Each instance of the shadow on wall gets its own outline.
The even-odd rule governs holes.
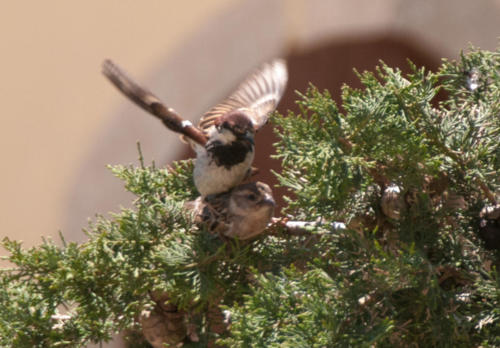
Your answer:
[[[410,72],[407,60],[409,59],[418,66],[423,66],[430,70],[436,70],[440,62],[440,58],[420,45],[417,40],[402,36],[375,36],[371,38],[358,38],[339,40],[303,51],[292,52],[286,56],[289,72],[289,83],[287,89],[278,109],[281,114],[286,114],[289,109],[298,114],[299,110],[295,102],[298,98],[296,91],[304,93],[311,83],[320,90],[328,89],[335,101],[340,105],[341,89],[342,85],[346,84],[355,88],[361,88],[359,80],[353,71],[355,69],[361,72],[366,70],[373,71],[380,60],[384,61],[387,65],[400,68],[404,73]],[[275,188],[278,183],[272,171],[281,172],[280,162],[271,158],[276,152],[272,144],[278,140],[274,133],[271,125],[266,125],[256,136],[256,155],[254,166],[258,168],[259,172],[253,179],[268,183],[273,189],[279,212],[285,205],[283,195],[290,194],[283,188]],[[184,153],[179,159],[189,158],[195,155],[187,147]]]

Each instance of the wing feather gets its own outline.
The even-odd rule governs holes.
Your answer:
[[[207,134],[209,129],[214,125],[214,120],[232,111],[240,110],[244,112],[250,117],[256,131],[263,126],[267,121],[271,112],[275,110],[285,90],[288,78],[287,68],[284,60],[277,59],[264,64],[247,77],[229,97],[205,113],[200,120],[199,127]]]
[[[189,122],[180,117],[173,109],[166,106],[162,101],[146,88],[142,87],[131,78],[127,73],[111,60],[107,59],[102,63],[102,72],[110,81],[117,88],[127,97],[138,106],[160,119],[164,125],[173,131],[181,134],[185,137],[202,146],[206,145],[207,139],[204,133],[195,127]]]

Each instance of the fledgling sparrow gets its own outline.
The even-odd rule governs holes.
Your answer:
[[[196,200],[186,203],[185,207],[190,210],[195,214],[195,221],[205,226],[209,232],[243,240],[246,240],[261,234],[271,220],[274,211],[275,203],[270,187],[266,184],[261,182],[253,182],[251,183],[241,184],[227,192],[219,194],[199,197]]]
[[[201,118],[197,128],[190,122],[181,118],[173,109],[166,106],[153,94],[133,81],[126,73],[110,60],[105,60],[103,64],[103,73],[115,86],[137,105],[159,118],[170,129],[181,134],[183,138],[188,141],[196,153],[196,160],[193,176],[195,185],[202,196],[225,192],[239,184],[249,176],[254,156],[254,140],[255,132],[263,126],[267,121],[271,112],[275,110],[284,92],[288,77],[285,61],[277,59],[263,65],[248,76],[228,98],[208,111]]]

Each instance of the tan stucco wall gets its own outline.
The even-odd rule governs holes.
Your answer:
[[[201,22],[230,4],[232,0],[190,1],[62,1],[34,1],[30,2],[2,1],[0,5],[0,156],[1,160],[0,183],[0,235],[29,241],[43,235],[56,235],[65,220],[67,194],[76,170],[112,117],[112,112],[120,98],[100,76],[100,64],[104,57],[126,57],[127,68],[141,75],[177,46],[182,45],[182,39],[196,31]]]

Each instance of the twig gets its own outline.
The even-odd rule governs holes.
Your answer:
[[[490,202],[491,204],[496,205],[497,202],[496,201],[495,195],[491,192],[487,186],[481,179],[478,178],[476,179],[481,189],[486,196]]]
[[[341,230],[346,230],[346,225],[342,222],[338,222],[326,223],[319,221],[290,221],[286,219],[277,218],[273,218],[271,223],[268,226],[268,228],[273,229],[277,228],[282,228],[284,233],[294,236],[306,236],[316,234],[318,234],[313,231],[318,227],[325,227],[330,228],[330,232],[335,232]]]

